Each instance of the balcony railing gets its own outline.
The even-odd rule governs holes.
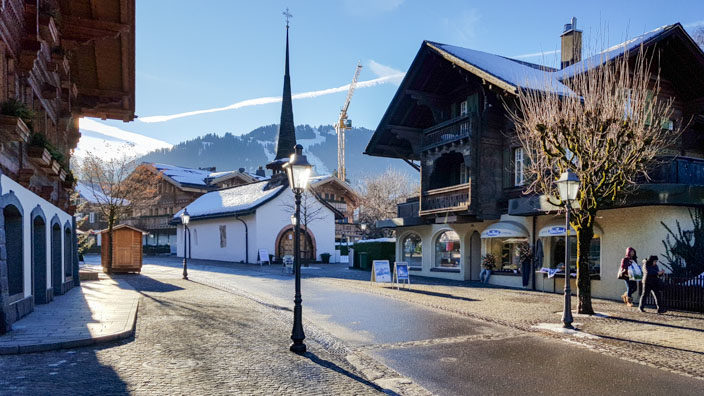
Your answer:
[[[658,159],[662,162],[654,166],[649,173],[651,181],[640,180],[641,183],[670,184],[704,185],[704,159],[687,157],[662,157]]]
[[[470,203],[470,183],[457,185],[430,190],[423,192],[420,199],[420,215],[424,215],[447,212],[468,210]]]
[[[422,141],[422,150],[426,150],[437,146],[453,142],[464,138],[468,138],[476,129],[477,125],[477,120],[475,116],[466,115],[446,121],[429,128],[425,129]]]
[[[407,218],[418,217],[419,213],[419,197],[415,196],[407,199],[406,202],[401,203],[397,204],[397,217],[402,218]]]

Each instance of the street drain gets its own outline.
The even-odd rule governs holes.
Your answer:
[[[200,362],[190,359],[168,359],[170,360],[158,361],[148,361],[141,363],[144,368],[155,370],[179,370],[195,368],[201,364]]]

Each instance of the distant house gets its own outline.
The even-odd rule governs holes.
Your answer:
[[[317,197],[320,200],[329,206],[335,214],[335,238],[337,242],[342,241],[353,242],[359,240],[362,235],[360,225],[356,222],[355,213],[360,204],[360,197],[354,189],[346,183],[334,176],[323,176],[315,178],[311,181],[310,189]]]
[[[287,255],[293,255],[293,229],[289,204],[295,199],[287,184],[268,181],[261,181],[240,186],[210,192],[205,194],[186,206],[190,219],[189,227],[191,252],[189,256],[193,258],[237,262],[257,263],[259,249],[264,249],[278,260]],[[334,253],[335,231],[335,214],[329,207],[314,199],[313,205],[319,210],[318,219],[309,224],[307,232],[301,230],[301,258],[311,260],[319,260],[322,253]],[[177,254],[182,257],[184,246],[184,226],[178,226],[176,236]],[[181,223],[181,210],[172,217],[172,224],[177,225]]]
[[[260,180],[265,179],[263,169],[258,175],[247,172],[242,168],[237,171],[216,172],[215,168],[196,169],[157,163],[141,163],[129,177],[148,181],[155,184],[151,186],[150,190],[154,191],[154,197],[148,200],[149,204],[134,203],[131,217],[122,222],[146,231],[144,245],[154,245],[171,246],[171,252],[175,252],[176,229],[174,225],[169,224],[173,214],[204,194],[221,188],[250,183]]]
[[[684,131],[672,151],[663,152],[648,181],[643,180],[636,193],[624,204],[598,213],[589,255],[592,296],[617,299],[623,291],[622,281],[616,278],[617,268],[627,246],[633,246],[641,256],[664,254],[662,241],[668,235],[661,221],[675,229],[678,220],[685,230],[693,226],[687,210],[704,205],[704,54],[680,24],[662,27],[629,40],[589,59],[581,60],[581,33],[573,24],[567,24],[562,36],[562,69],[556,69],[481,51],[428,41],[424,41],[366,149],[366,154],[412,161],[419,171],[420,195],[398,205],[398,216],[381,224],[394,229],[397,236],[397,259],[408,262],[419,275],[465,280],[478,280],[483,256],[493,254],[497,265],[489,282],[499,285],[560,292],[564,284],[564,276],[549,277],[536,269],[554,270],[565,265],[565,234],[564,217],[555,215],[543,197],[525,195],[524,153],[502,103],[520,90],[544,89],[543,81],[552,81],[554,89],[569,93],[570,75],[590,67],[600,67],[602,60],[634,55],[641,44],[647,51],[656,51],[663,97],[673,99],[674,118],[662,128],[681,125]],[[523,266],[520,260],[521,248],[530,245],[535,257],[534,268]],[[568,265],[575,268],[576,243],[570,243],[572,251]]]

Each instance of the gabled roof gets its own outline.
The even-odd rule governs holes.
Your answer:
[[[287,188],[284,185],[266,189],[268,182],[263,181],[210,192],[203,195],[185,207],[186,208],[192,220],[240,215],[252,213],[255,209],[277,196]],[[183,213],[183,209],[174,215],[171,221],[172,224],[180,224],[180,215]]]
[[[311,180],[311,188],[320,187],[326,184],[335,184],[341,188],[356,201],[360,200],[359,194],[347,183],[342,181],[338,178],[329,174],[328,176],[322,176],[316,177]]]
[[[143,234],[147,234],[147,232],[130,225],[126,224],[120,224],[113,227],[113,231],[115,231],[121,229],[126,228],[139,232]],[[97,232],[102,233],[106,233],[110,230],[106,229],[104,229]]]

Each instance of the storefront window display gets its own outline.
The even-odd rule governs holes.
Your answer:
[[[407,262],[410,267],[422,267],[422,242],[421,238],[418,234],[412,233],[404,237],[402,244],[402,261]]]
[[[565,254],[565,239],[564,235],[559,237],[550,237],[552,249],[551,259],[549,264],[551,268],[564,268]],[[600,245],[601,245],[599,236],[595,236],[592,240],[588,254],[589,256],[589,267],[590,273],[599,274],[600,270]],[[571,272],[576,272],[577,248],[577,240],[576,236],[570,236],[570,243],[569,266]]]
[[[521,269],[522,263],[530,254],[530,247],[526,238],[493,238],[487,240],[487,253],[493,254],[496,258],[496,264],[495,273],[505,272],[514,273],[520,273]]]
[[[460,239],[458,234],[453,231],[445,231],[437,237],[435,244],[435,266],[445,268],[459,268],[461,259],[460,248]]]

